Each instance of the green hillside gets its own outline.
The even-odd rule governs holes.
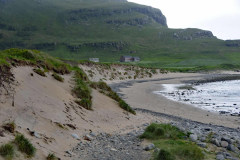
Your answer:
[[[240,60],[240,41],[226,41],[220,40],[213,36],[211,32],[198,29],[168,29],[165,17],[160,10],[149,7],[128,2],[124,0],[0,0],[0,49],[4,49],[16,47],[41,50],[59,58],[80,60],[92,57],[99,57],[101,61],[108,62],[118,62],[121,55],[128,55],[139,56],[142,60],[139,65],[159,67],[188,67],[209,65],[214,66],[222,64],[239,64]]]

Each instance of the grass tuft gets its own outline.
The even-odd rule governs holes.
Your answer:
[[[75,68],[75,73],[74,77],[75,81],[75,86],[72,91],[77,97],[78,98],[82,100],[76,100],[75,102],[85,108],[89,110],[92,110],[92,102],[91,89],[88,84],[89,80],[86,74],[83,70],[79,68]]]
[[[49,153],[46,159],[49,160],[57,160],[57,158],[54,153],[51,153],[50,155]]]
[[[55,79],[61,82],[64,82],[64,78],[57,74],[58,73],[53,73],[52,75],[54,78]]]
[[[90,87],[91,87],[98,90],[99,92],[104,94],[108,96],[118,102],[119,106],[123,109],[135,115],[136,113],[126,102],[119,97],[117,93],[112,90],[111,87],[108,86],[105,82],[101,81],[99,82],[92,82],[90,83]]]
[[[14,133],[16,128],[16,125],[14,121],[10,122],[9,122],[3,125],[3,128],[11,133]]]
[[[84,98],[80,100],[76,100],[75,102],[81,106],[88,110],[92,110],[92,101],[90,99],[86,99]]]
[[[144,138],[148,139],[154,143],[157,148],[161,148],[160,152],[156,154],[154,154],[154,160],[173,160],[177,159],[184,160],[203,160],[204,158],[204,154],[203,154],[201,149],[194,143],[190,141],[184,139],[186,136],[186,134],[182,132],[176,127],[169,124],[159,124],[153,123],[147,127],[145,131],[140,137],[140,138]]]
[[[30,157],[33,157],[35,155],[36,149],[30,142],[27,138],[24,137],[24,135],[19,134],[15,136],[15,138],[14,142],[18,147],[18,149],[22,152],[26,154]]]
[[[156,160],[175,160],[175,159],[171,153],[170,152],[163,149],[161,150],[160,150],[156,158]]]
[[[176,127],[169,124],[160,124],[152,123],[151,125],[147,127],[145,131],[140,137],[140,138],[155,139],[162,139],[166,138],[175,139],[182,139],[186,134],[182,132]]]
[[[47,77],[46,76],[45,72],[40,69],[33,69],[34,72],[43,77]]]
[[[8,143],[9,144],[5,144],[1,146],[0,147],[0,155],[7,159],[12,159],[14,155],[14,148],[12,144]]]

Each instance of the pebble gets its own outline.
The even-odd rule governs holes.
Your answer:
[[[155,145],[154,144],[151,144],[147,145],[144,149],[145,151],[149,151],[154,149],[155,147]]]
[[[203,148],[207,148],[207,144],[206,143],[202,143],[201,142],[197,143],[197,145]]]
[[[198,140],[198,136],[196,134],[192,134],[191,133],[190,138],[193,142],[196,142]]]
[[[226,141],[221,141],[220,143],[222,148],[223,146],[224,148],[228,147],[228,142]]]
[[[90,141],[84,141],[79,143],[73,150],[74,156],[73,160],[83,159],[86,160],[111,160],[115,159],[134,160],[132,159],[143,160],[150,159],[151,157],[151,153],[149,152],[143,152],[141,144],[141,140],[138,137],[137,133],[136,132],[132,132],[130,133],[121,135],[117,133],[110,136],[110,135],[105,133],[101,133],[97,135]]]
[[[220,154],[219,153],[216,157],[216,160],[225,160],[224,155]]]
[[[78,140],[80,140],[79,136],[76,134],[74,133],[73,132],[72,137]]]

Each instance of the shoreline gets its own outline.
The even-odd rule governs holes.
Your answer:
[[[223,77],[233,76],[232,75],[224,74],[200,74],[196,75],[186,74],[182,74],[182,76],[178,76],[172,77],[171,76],[158,79],[144,80],[127,81],[118,83],[114,83],[110,84],[114,91],[115,91],[128,103],[136,110],[142,109],[164,114],[176,116],[185,119],[187,119],[207,124],[210,124],[232,128],[236,128],[240,127],[240,118],[228,115],[221,115],[217,113],[212,112],[201,109],[189,104],[173,101],[163,96],[154,94],[153,91],[159,90],[163,89],[161,85],[165,83],[169,84],[174,83],[178,84],[179,83],[187,83],[192,82],[201,81],[218,77],[220,81]]]

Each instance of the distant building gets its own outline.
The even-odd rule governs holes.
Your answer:
[[[140,60],[140,58],[138,57],[132,57],[133,62],[139,62]]]
[[[94,62],[99,62],[99,58],[89,58],[89,61]]]
[[[140,58],[139,57],[125,56],[121,56],[120,58],[120,62],[139,62],[140,60]]]

